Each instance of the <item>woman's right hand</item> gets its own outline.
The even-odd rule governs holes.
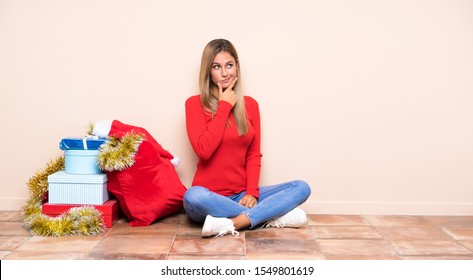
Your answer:
[[[235,85],[238,78],[234,78],[230,85],[223,91],[222,85],[219,83],[217,84],[219,92],[219,101],[225,101],[229,103],[233,106],[234,106],[237,100],[237,97],[234,91],[233,90],[234,85]]]

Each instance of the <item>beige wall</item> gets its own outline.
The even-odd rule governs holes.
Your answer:
[[[1,113],[0,210],[20,209],[28,196],[26,181],[50,159],[61,154],[57,144],[62,137],[84,135],[88,122],[111,118],[145,127],[168,149],[183,160],[178,171],[185,185],[190,186],[196,162],[185,133],[184,101],[197,91],[197,76],[202,48],[210,39],[221,37],[230,39],[239,49],[246,92],[260,102],[263,130],[263,165],[261,185],[303,178],[312,185],[312,196],[303,207],[311,213],[378,214],[473,214],[473,0],[411,1],[299,1],[130,1],[0,0],[0,75]]]

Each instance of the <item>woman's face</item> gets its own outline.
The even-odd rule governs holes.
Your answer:
[[[230,84],[237,76],[237,65],[235,60],[233,56],[229,53],[225,51],[221,51],[223,52],[218,53],[214,59],[211,66],[211,80],[216,86],[219,82],[221,84],[223,89],[227,88]]]

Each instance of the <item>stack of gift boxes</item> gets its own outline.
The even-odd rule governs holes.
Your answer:
[[[117,200],[111,197],[107,189],[107,175],[102,172],[97,165],[97,161],[100,145],[104,143],[106,139],[90,138],[63,138],[60,143],[60,149],[64,151],[65,161],[65,170],[57,172],[48,176],[48,202],[42,205],[42,213],[52,217],[57,216],[65,212],[74,207],[86,206],[92,206],[101,212],[104,222],[105,227],[110,228],[119,217],[119,206]]]

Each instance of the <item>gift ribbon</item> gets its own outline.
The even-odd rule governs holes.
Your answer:
[[[98,140],[98,136],[92,135],[85,135],[87,136],[82,139],[84,150],[88,150],[87,141],[88,139],[97,140]]]

